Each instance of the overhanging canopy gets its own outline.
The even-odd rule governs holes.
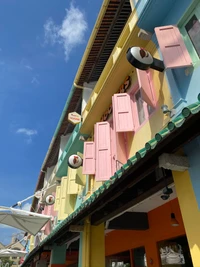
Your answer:
[[[12,208],[4,207],[0,206],[0,224],[3,224],[19,229],[29,233],[32,235],[36,235],[40,230],[51,218],[51,216],[48,216],[40,214]]]
[[[23,257],[28,253],[25,251],[16,250],[6,249],[1,249],[0,252],[0,257]]]

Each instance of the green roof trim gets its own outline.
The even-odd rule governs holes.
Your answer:
[[[24,262],[21,267],[24,267],[31,258],[38,250],[38,249],[47,244],[50,239],[58,234],[61,229],[68,224],[73,222],[70,221],[75,218],[81,212],[87,207],[89,206],[103,193],[113,184],[119,179],[120,179],[125,171],[129,169],[134,165],[141,159],[150,151],[154,149],[161,141],[172,133],[176,129],[181,127],[189,116],[200,112],[200,93],[198,96],[198,102],[195,103],[186,107],[182,110],[181,114],[176,117],[169,122],[166,127],[156,134],[155,137],[145,144],[144,148],[139,150],[134,156],[128,159],[127,163],[122,166],[112,177],[101,186],[84,202],[71,214],[65,219],[57,225],[51,233],[32,251],[27,256]]]

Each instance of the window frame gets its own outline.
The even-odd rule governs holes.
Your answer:
[[[148,109],[148,105],[143,99],[143,107],[145,116],[145,120],[140,124],[139,117],[138,109],[137,108],[137,104],[135,96],[138,92],[140,90],[138,81],[136,82],[130,90],[129,93],[131,98],[132,104],[133,120],[134,120],[135,130],[134,132],[137,132],[140,128],[144,126],[151,116],[153,115],[157,108],[156,106],[152,108],[155,109],[149,115]],[[152,95],[153,93],[155,103],[156,103],[155,98],[155,92],[153,87],[151,85]]]
[[[191,57],[194,67],[198,67],[200,64],[200,57],[197,52],[194,45],[191,40],[189,35],[185,27],[194,14],[200,22],[200,3],[197,1],[195,1],[183,16],[179,22],[178,21],[178,26],[185,44]]]

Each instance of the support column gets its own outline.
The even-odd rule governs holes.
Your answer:
[[[89,219],[86,219],[84,225],[84,230],[80,237],[79,254],[79,267],[105,267],[105,241],[104,226],[103,222],[101,225],[97,226],[91,226],[90,223]]]
[[[172,171],[177,194],[179,202],[181,212],[184,224],[187,237],[190,249],[190,251],[194,267],[200,267],[200,210],[199,212],[197,201],[194,192],[189,173],[188,171],[182,172]]]
[[[51,251],[50,263],[50,267],[62,267],[66,266],[66,245],[59,246],[55,245],[53,245],[53,247]]]

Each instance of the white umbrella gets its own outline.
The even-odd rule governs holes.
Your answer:
[[[15,228],[20,229],[31,234],[35,236],[40,230],[51,218],[51,216],[49,216],[32,212],[27,211],[23,210],[0,206],[0,224],[4,224]]]
[[[1,249],[0,252],[0,257],[23,257],[28,253],[25,251],[16,250],[6,249]]]

